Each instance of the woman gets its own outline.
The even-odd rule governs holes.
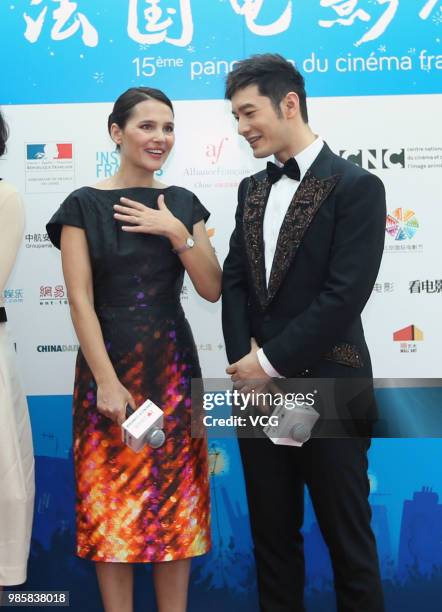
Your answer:
[[[6,329],[6,311],[3,304],[3,295],[6,283],[13,267],[24,229],[24,210],[22,201],[14,186],[0,179],[0,592],[3,586],[17,585],[26,581],[27,562],[31,536],[34,496],[34,464],[32,439],[26,399],[19,381],[13,346]],[[7,127],[0,112],[0,156],[4,154],[7,138]]]
[[[210,547],[209,490],[206,441],[190,437],[190,379],[201,376],[195,344],[179,300],[185,269],[201,297],[214,302],[220,295],[221,271],[203,224],[209,214],[194,195],[184,188],[160,184],[153,174],[163,166],[174,144],[174,113],[171,101],[159,90],[141,87],[129,89],[118,98],[108,121],[109,132],[121,155],[119,172],[94,187],[83,187],[68,197],[46,227],[53,244],[61,247],[63,270],[68,291],[72,318],[81,346],[77,361],[74,395],[74,453],[77,489],[77,554],[94,561],[106,612],[132,611],[133,562],[151,562],[159,612],[185,611],[191,557],[206,553]],[[146,447],[137,454],[122,444],[120,426],[126,417],[126,405],[137,408],[149,397],[164,411],[165,444],[157,449]]]

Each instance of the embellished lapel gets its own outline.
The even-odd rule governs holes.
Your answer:
[[[252,175],[250,179],[244,205],[243,222],[243,228],[246,252],[253,280],[261,307],[265,308],[268,299],[266,281],[264,249],[263,230],[263,222],[265,210],[271,186],[265,174],[261,180]]]
[[[304,236],[314,217],[322,204],[340,179],[339,175],[330,176],[326,178],[319,178],[309,169],[301,182],[289,206],[280,230],[272,266],[266,298],[266,305],[274,298],[295,256]]]

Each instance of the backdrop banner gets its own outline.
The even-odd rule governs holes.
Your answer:
[[[74,496],[71,438],[71,395],[78,342],[71,323],[59,252],[50,244],[44,225],[71,190],[110,177],[119,167],[119,157],[107,133],[106,124],[114,99],[128,87],[139,85],[160,87],[173,99],[176,111],[176,145],[165,167],[158,174],[163,182],[191,188],[212,213],[207,226],[220,262],[225,258],[234,221],[237,187],[242,178],[264,167],[267,160],[254,160],[248,145],[240,139],[223,92],[225,77],[236,61],[253,53],[278,52],[294,62],[306,77],[310,124],[337,154],[377,174],[386,185],[388,214],[382,267],[363,317],[376,378],[397,381],[376,390],[381,404],[400,410],[440,399],[442,328],[442,268],[439,243],[442,224],[442,124],[440,120],[442,55],[442,2],[438,0],[149,0],[77,0],[14,0],[0,3],[0,27],[3,50],[0,102],[11,132],[6,155],[0,161],[0,176],[17,185],[26,200],[27,223],[19,258],[3,294],[30,407],[37,464],[37,496],[28,589],[70,590],[73,610],[101,610],[93,566],[74,557]],[[442,504],[441,439],[374,439],[370,453],[371,502],[388,610],[436,610],[442,589]],[[244,487],[236,439],[210,439],[210,458],[214,544],[211,554],[194,562],[190,598],[191,611],[257,610],[256,585]],[[181,299],[194,333],[205,378],[224,378],[226,363],[219,304],[203,303],[186,277]],[[331,565],[308,497],[304,529],[307,564],[307,601],[310,610],[334,610]],[[135,599],[143,607],[152,595],[151,580],[138,580]]]

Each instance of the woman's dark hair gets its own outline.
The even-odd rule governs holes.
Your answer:
[[[256,85],[261,96],[265,96],[269,98],[276,111],[280,115],[280,104],[283,98],[291,91],[295,92],[299,98],[301,116],[304,122],[308,124],[305,84],[303,76],[293,65],[279,54],[254,55],[247,59],[237,62],[234,68],[228,75],[226,85],[225,96],[229,101],[237,91],[252,85]]]
[[[0,157],[3,155],[6,149],[6,143],[8,138],[9,132],[8,127],[5,121],[1,112],[0,110]]]
[[[108,131],[111,135],[111,125],[115,122],[122,130],[131,116],[134,108],[140,102],[153,99],[165,104],[174,112],[173,106],[171,101],[161,90],[147,87],[137,87],[135,88],[130,88],[118,97],[114,104],[113,109],[108,119]]]

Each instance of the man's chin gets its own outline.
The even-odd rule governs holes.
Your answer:
[[[256,148],[258,149],[253,149],[253,153],[254,157],[258,159],[265,158],[269,156],[269,154],[266,150],[265,152],[263,149]]]

